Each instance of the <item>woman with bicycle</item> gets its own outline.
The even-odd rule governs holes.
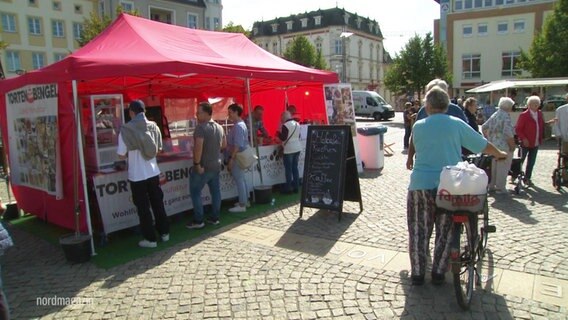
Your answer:
[[[448,268],[449,248],[449,237],[452,225],[451,215],[439,214],[435,203],[436,191],[439,181],[440,174],[444,166],[456,164],[461,161],[461,148],[464,147],[476,153],[481,152],[492,155],[498,158],[506,158],[507,154],[494,146],[462,120],[445,114],[450,102],[449,97],[446,91],[447,85],[445,81],[436,78],[426,86],[425,106],[428,117],[416,122],[413,128],[413,142],[415,151],[415,159],[409,157],[407,161],[407,169],[412,170],[407,197],[407,220],[409,235],[409,252],[411,264],[411,277],[413,285],[422,285],[424,281],[429,243],[434,224],[436,225],[436,238],[432,266],[432,284],[439,285],[444,282],[444,275]]]

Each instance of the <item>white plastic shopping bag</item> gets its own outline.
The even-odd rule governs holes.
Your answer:
[[[440,180],[436,199],[436,203],[438,207],[449,210],[464,210],[472,212],[480,211],[483,207],[487,191],[488,178],[485,171],[466,161],[462,161],[454,166],[448,166],[444,167],[440,175]]]

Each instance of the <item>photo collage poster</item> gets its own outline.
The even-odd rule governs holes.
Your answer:
[[[351,85],[342,83],[335,84],[328,84],[324,85],[324,92],[326,111],[328,122],[331,125],[350,125],[354,144],[357,163],[358,172],[363,172],[362,162],[361,162],[357,140],[357,130]]]
[[[44,191],[60,199],[62,195],[61,169],[60,158],[57,109],[58,109],[58,84],[44,84],[42,85],[29,85],[10,92],[6,94],[7,126],[9,138],[10,173],[12,185],[24,186]]]

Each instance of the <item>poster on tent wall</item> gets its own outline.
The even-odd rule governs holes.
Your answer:
[[[7,93],[6,98],[6,108],[11,177],[11,184],[28,187],[44,191],[61,199],[62,195],[61,163],[60,156],[57,112],[58,108],[58,84],[46,84],[42,85],[29,85]]]
[[[324,85],[324,92],[326,111],[328,122],[331,125],[337,124],[340,125],[351,125],[351,131],[354,143],[358,172],[363,172],[362,164],[359,153],[359,149],[357,139],[357,129],[351,86],[350,84],[339,83],[335,84],[328,84]]]

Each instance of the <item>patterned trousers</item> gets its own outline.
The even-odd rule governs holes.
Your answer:
[[[429,244],[434,225],[436,226],[436,232],[434,253],[432,263],[432,272],[440,274],[444,274],[447,271],[449,254],[451,243],[451,233],[453,225],[451,215],[437,213],[437,207],[435,203],[436,189],[432,190],[414,190],[408,191],[407,198],[407,220],[409,236],[409,251],[412,276],[424,276],[426,271],[426,260],[429,249]]]

